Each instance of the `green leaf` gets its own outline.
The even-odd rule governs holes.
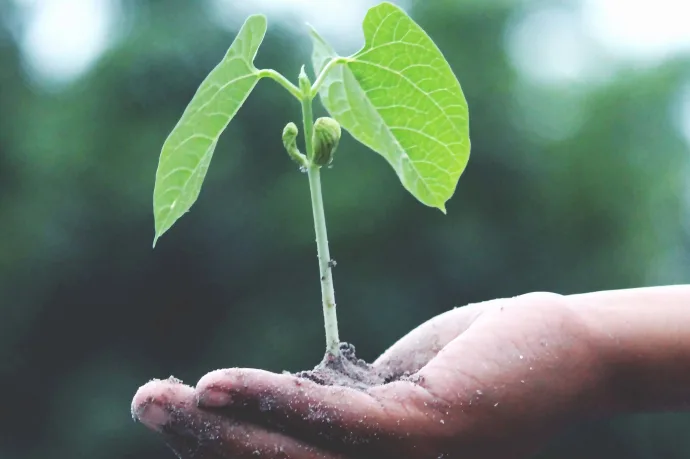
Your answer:
[[[468,106],[459,83],[441,52],[425,32],[401,8],[389,3],[383,3],[370,9],[363,22],[365,46],[351,57],[341,58],[344,64],[333,67],[326,76],[319,92],[321,100],[326,109],[354,138],[383,156],[393,167],[405,188],[422,203],[445,212],[445,203],[454,194],[457,183],[468,162],[470,151]],[[338,54],[312,29],[313,52],[312,61],[316,75]]]
[[[267,21],[264,15],[253,15],[248,17],[223,59],[203,81],[163,146],[156,175],[154,194],[155,237],[153,244],[191,207],[198,197],[219,137],[247,98],[260,78],[259,71],[255,68],[253,61],[266,33]]]

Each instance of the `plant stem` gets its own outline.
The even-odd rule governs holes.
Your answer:
[[[346,58],[342,57],[335,57],[330,60],[324,67],[318,76],[316,80],[311,88],[311,92],[312,98],[316,96],[326,77],[330,70],[338,64],[346,62]]]
[[[330,256],[321,188],[320,167],[312,165],[308,168],[308,173],[312,203],[321,278],[322,299],[327,351],[331,355],[335,356],[339,355],[339,339],[335,297],[332,273],[332,264]]]
[[[263,69],[258,72],[260,78],[267,77],[274,80],[290,92],[293,96],[299,100],[302,100],[302,92],[292,83],[280,73],[272,69]]]
[[[323,311],[326,339],[326,352],[334,357],[339,355],[339,339],[334,288],[332,273],[332,263],[329,250],[326,224],[321,187],[320,166],[309,163],[307,170],[309,181],[315,231],[320,273]],[[310,82],[303,68],[299,78],[300,83],[305,143],[308,161],[311,161],[314,153],[312,140],[313,132],[312,98]]]

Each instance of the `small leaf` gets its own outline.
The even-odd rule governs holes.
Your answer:
[[[425,32],[401,8],[389,3],[383,3],[370,9],[363,22],[365,46],[354,55],[343,59],[344,64],[333,67],[326,76],[320,90],[320,97],[326,109],[354,138],[383,156],[393,167],[405,188],[422,203],[445,212],[445,203],[454,194],[457,183],[468,162],[470,151],[468,106],[459,83],[441,52]],[[319,74],[329,60],[337,56],[336,52],[312,29],[313,50],[312,61],[315,73]]]
[[[253,15],[248,17],[223,59],[203,81],[175,127],[164,143],[158,165],[154,191],[155,245],[159,237],[169,229],[193,204],[197,199],[219,137],[247,98],[260,78],[258,70],[254,66],[253,61],[266,33],[267,21],[264,15]]]

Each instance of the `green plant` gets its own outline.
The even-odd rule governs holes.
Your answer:
[[[441,52],[423,30],[399,7],[386,2],[369,9],[363,23],[365,46],[351,57],[339,56],[312,28],[311,35],[313,46],[312,63],[316,77],[312,85],[303,65],[296,85],[274,70],[255,68],[253,61],[266,32],[267,22],[263,15],[253,15],[246,20],[226,55],[202,83],[163,147],[156,176],[154,195],[155,242],[196,202],[219,137],[259,81],[265,77],[276,81],[301,103],[305,154],[297,147],[298,127],[289,122],[283,132],[283,144],[290,157],[307,173],[310,187],[319,263],[327,348],[326,356],[332,361],[340,356],[332,269],[321,189],[321,167],[331,163],[341,135],[341,126],[357,140],[385,158],[396,172],[403,186],[422,203],[445,212],[445,203],[454,193],[459,178],[466,166],[470,152],[468,110],[461,87]],[[331,117],[313,120],[312,103],[317,94]]]

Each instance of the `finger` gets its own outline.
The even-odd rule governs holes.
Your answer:
[[[382,454],[400,446],[402,436],[411,444],[417,434],[415,430],[420,424],[420,417],[414,406],[424,406],[425,391],[411,383],[395,383],[377,387],[369,393],[344,387],[323,386],[311,381],[284,374],[276,374],[260,370],[246,369],[217,370],[204,376],[199,382],[196,389],[200,407],[220,409],[225,413],[261,413],[261,420],[271,426],[278,426],[288,434],[307,442],[319,445],[337,445],[338,450],[358,458],[374,456],[389,457]],[[406,406],[402,405],[401,400],[406,400]]]
[[[431,319],[421,325],[399,340],[379,357],[372,365],[388,380],[394,380],[405,374],[412,374],[419,370],[437,355],[439,351],[468,328],[481,314],[490,309],[500,307],[504,300],[494,300],[453,309]]]
[[[141,387],[133,399],[132,408],[133,417],[151,429],[162,434],[164,440],[179,457],[185,459],[273,458],[320,459],[345,459],[344,457],[297,440],[279,432],[270,430],[252,423],[244,422],[214,413],[203,411],[198,408],[194,389],[173,380],[153,381]]]

